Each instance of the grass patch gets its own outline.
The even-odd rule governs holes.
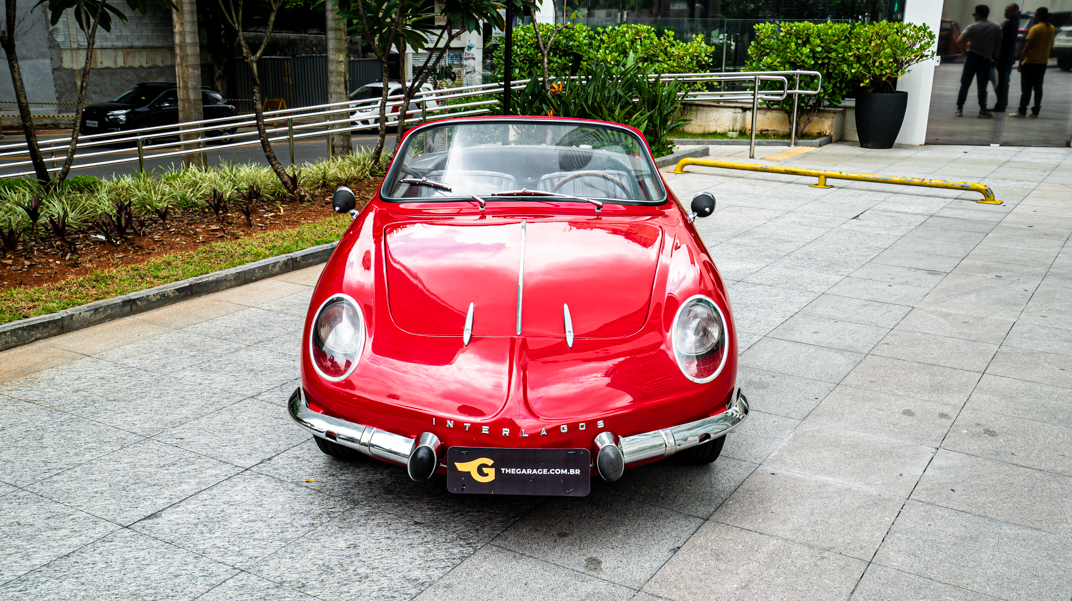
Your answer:
[[[291,229],[260,233],[237,240],[215,242],[190,252],[175,253],[154,258],[142,264],[97,271],[87,275],[68,279],[58,283],[32,288],[14,288],[0,293],[0,324],[17,320],[51,313],[92,302],[134,292],[338,240],[352,221],[348,215],[332,215]]]
[[[682,130],[674,130],[668,137],[672,139],[676,138],[681,139],[727,139],[748,140],[750,137],[747,132],[739,132],[736,137],[732,137],[724,133],[706,133],[700,134],[688,133]],[[788,135],[782,134],[757,134],[756,140],[778,140],[789,141]],[[796,140],[813,140],[822,138],[823,136],[808,134],[797,136]]]

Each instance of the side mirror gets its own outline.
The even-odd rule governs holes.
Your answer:
[[[356,197],[352,190],[345,186],[338,186],[334,192],[332,198],[332,203],[334,211],[338,213],[348,213],[354,210],[356,206]]]
[[[712,194],[704,192],[699,194],[694,197],[691,203],[691,209],[690,222],[699,217],[706,217],[711,215],[714,211],[716,206],[716,202],[715,198]]]

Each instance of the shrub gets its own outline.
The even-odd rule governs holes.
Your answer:
[[[818,96],[799,96],[798,133],[802,132],[824,105],[837,107],[856,84],[856,71],[853,54],[852,25],[847,23],[824,23],[818,24],[805,22],[775,23],[768,22],[755,24],[756,37],[748,49],[749,59],[745,70],[757,71],[811,70],[822,73],[822,83]],[[793,96],[787,96],[783,101],[769,102],[768,106],[777,106],[791,116],[793,105]],[[815,89],[815,76],[802,76],[800,83],[801,89]],[[790,89],[795,84],[789,81]],[[775,86],[767,84],[768,89]]]
[[[935,35],[927,25],[882,21],[858,24],[854,27],[852,39],[855,76],[860,86],[872,93],[887,93],[896,91],[896,83],[912,65],[934,58]]]

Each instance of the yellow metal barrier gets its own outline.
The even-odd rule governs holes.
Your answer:
[[[823,188],[832,188],[827,183],[827,179],[835,179],[938,188],[980,192],[984,198],[975,202],[989,204],[1002,204],[1002,201],[995,199],[993,191],[986,185],[979,183],[859,173],[837,171],[788,166],[759,164],[717,159],[693,158],[683,158],[670,173],[684,174],[684,167],[691,165],[793,175],[817,177],[818,182],[810,187]]]

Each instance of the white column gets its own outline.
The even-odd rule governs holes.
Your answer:
[[[898,83],[898,90],[908,92],[909,97],[905,119],[896,142],[902,144],[913,144],[920,145],[925,144],[934,73],[938,58],[912,66],[909,71]],[[943,2],[939,0],[906,0],[904,19],[906,23],[927,24],[935,34],[936,38],[941,24]]]

